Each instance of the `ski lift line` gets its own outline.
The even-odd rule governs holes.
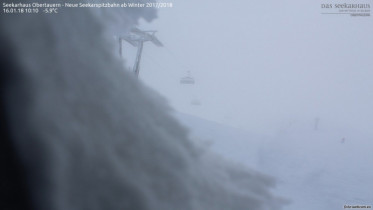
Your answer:
[[[143,52],[144,56],[144,61],[147,59],[151,60],[151,62],[156,63],[154,64],[158,65],[158,67],[166,69],[163,65],[151,56],[150,54]]]
[[[156,32],[157,31],[143,31],[139,29],[135,28],[133,28],[130,33],[127,34],[123,36],[119,37],[119,43],[120,47],[119,52],[121,58],[123,55],[122,44],[123,46],[123,40],[127,41],[130,44],[135,47],[137,47],[137,50],[135,62],[133,68],[133,72],[135,73],[136,77],[138,77],[140,69],[139,67],[140,65],[141,56],[143,52],[143,46],[144,42],[150,41],[157,46],[162,46],[166,49],[167,53],[171,55],[174,59],[180,66],[180,67],[188,72],[190,72],[187,68],[191,69],[190,66],[180,61],[180,60],[169,48],[165,46],[154,36]],[[186,78],[182,79],[181,83],[186,84],[194,84],[194,79],[191,77]],[[158,66],[163,66],[161,65],[157,62]],[[153,62],[155,62],[156,63],[154,59]]]
[[[180,62],[174,54],[173,56],[173,53],[164,45],[163,44],[163,48],[166,48],[167,49],[167,53],[172,55],[174,59],[177,63],[183,70],[183,71],[188,72],[190,72],[189,68],[185,68],[186,65],[182,65],[184,64]],[[158,64],[160,66],[158,67],[164,68],[165,66],[161,64],[149,54],[144,52],[142,53],[145,55],[153,61],[153,62]]]
[[[165,47],[165,49],[175,60],[184,70],[189,71],[188,69],[194,69],[191,66],[183,62],[181,62],[181,61],[169,48]]]
[[[170,69],[173,67],[169,65],[164,65],[169,63],[167,62],[159,62],[158,59],[154,58],[155,57],[151,54],[145,51],[142,51],[143,56],[140,58],[145,61],[143,62],[147,62],[147,61],[151,63],[156,64],[159,68],[166,69]],[[188,71],[186,70],[186,72],[190,72]]]
[[[193,77],[191,76],[190,71],[187,71],[187,76],[185,76],[181,78],[180,79],[180,83],[184,85],[194,85],[195,83],[195,81]],[[163,65],[155,59],[149,54],[144,52],[143,55],[144,53],[144,61],[146,62],[147,58],[148,59],[154,63],[159,67],[163,69],[165,69]]]
[[[194,85],[195,83],[195,81],[193,77],[191,76],[190,71],[187,71],[187,75],[181,78],[180,79],[180,84],[187,85]],[[157,64],[160,68],[164,68],[164,66],[157,61],[150,55],[146,53],[144,53],[144,58],[145,56],[147,57],[153,62]]]
[[[171,55],[180,66],[181,67],[186,71],[190,71],[187,69],[194,69],[190,67],[192,66],[190,66],[180,61],[180,60],[165,44],[163,47],[167,52],[168,53]]]

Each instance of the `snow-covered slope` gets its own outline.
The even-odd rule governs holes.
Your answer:
[[[335,127],[335,125],[323,125],[316,130],[311,123],[294,123],[278,130],[274,133],[265,135],[255,134],[185,114],[175,113],[176,117],[191,131],[191,137],[205,146],[207,150],[219,153],[224,157],[235,161],[239,164],[251,167],[266,174],[270,174],[276,178],[278,182],[275,192],[291,200],[291,204],[287,205],[285,209],[292,210],[300,209],[309,210],[318,209],[322,210],[335,209],[343,209],[345,205],[373,206],[373,183],[371,179],[373,175],[373,169],[372,139],[371,135],[362,131]]]
[[[5,172],[1,174],[2,186],[9,186],[1,189],[1,196],[8,193],[4,190],[19,187],[27,188],[21,192],[16,189],[16,193],[10,198],[0,197],[3,209],[17,209],[16,204],[31,199],[29,204],[20,209],[57,210],[116,210],[120,209],[137,210],[147,209],[158,210],[228,210],[243,210],[280,209],[280,200],[271,194],[270,190],[274,183],[273,179],[255,172],[219,159],[216,155],[205,152],[188,139],[187,131],[169,114],[169,110],[163,99],[156,93],[146,88],[129,73],[124,70],[122,63],[112,51],[112,25],[116,25],[124,33],[141,17],[151,20],[155,12],[140,9],[120,11],[104,9],[86,9],[66,9],[57,14],[41,14],[5,15],[0,18],[1,66],[1,145],[11,144],[16,161],[10,167],[6,161],[1,162]],[[26,185],[21,185],[19,181],[24,181]],[[21,171],[13,170],[17,166]]]

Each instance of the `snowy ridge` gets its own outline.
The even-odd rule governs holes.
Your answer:
[[[1,75],[15,74],[3,85],[2,102],[6,112],[6,121],[12,141],[22,164],[25,168],[29,191],[34,209],[47,210],[76,210],[80,209],[99,210],[115,210],[119,209],[140,210],[145,209],[168,210],[197,210],[218,209],[243,210],[280,209],[283,203],[269,192],[275,183],[271,178],[226,162],[209,153],[204,153],[188,139],[187,131],[169,114],[169,109],[162,98],[152,91],[146,88],[130,74],[123,69],[122,64],[112,52],[111,27],[106,27],[112,19],[119,20],[118,27],[122,31],[126,31],[141,17],[150,20],[155,17],[154,11],[134,10],[128,13],[114,13],[92,9],[82,10],[70,9],[55,15],[44,15],[6,16],[0,20],[0,42],[10,52],[7,56],[14,62],[2,70]]]

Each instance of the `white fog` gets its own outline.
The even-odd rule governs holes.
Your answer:
[[[280,181],[277,191],[293,201],[284,209],[342,209],[344,205],[355,204],[371,205],[373,183],[370,179],[373,175],[373,170],[369,167],[373,162],[372,148],[373,124],[373,56],[373,24],[371,18],[357,18],[340,15],[321,15],[320,2],[274,1],[238,1],[232,2],[191,0],[187,1],[174,1],[174,9],[159,9],[159,18],[150,23],[141,20],[138,27],[145,30],[157,29],[156,35],[163,43],[165,47],[157,47],[150,43],[145,44],[141,67],[140,80],[163,95],[170,102],[178,117],[191,131],[193,137],[210,145],[210,149],[228,158],[273,176]],[[180,79],[187,75],[188,70],[197,82],[193,85],[180,84]],[[134,54],[134,48],[127,47],[127,55]]]
[[[122,3],[148,3],[154,0],[124,0],[120,1],[90,0],[78,0],[88,5],[83,8],[63,6],[56,13],[46,14],[41,5],[37,13],[31,0],[16,2],[3,0],[0,24],[0,127],[0,166],[5,172],[0,174],[0,209],[45,210],[87,209],[94,210],[237,210],[321,210],[371,207],[373,203],[373,168],[373,90],[373,22],[369,12],[361,16],[336,13],[330,5],[338,2],[325,0],[300,2],[295,0],[273,1],[169,0],[170,8],[97,8],[98,4],[111,2]],[[133,71],[137,48],[123,39],[133,30],[147,31],[153,42],[144,42],[137,79]],[[31,14],[9,14],[22,8]],[[359,0],[359,4],[371,5],[370,0]],[[122,41],[122,57],[119,52],[119,36]],[[153,32],[162,45],[152,38]],[[46,3],[63,4],[57,0]]]

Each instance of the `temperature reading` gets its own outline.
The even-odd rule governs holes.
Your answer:
[[[45,13],[50,14],[54,14],[58,13],[58,9],[56,8],[46,8],[42,11]]]

